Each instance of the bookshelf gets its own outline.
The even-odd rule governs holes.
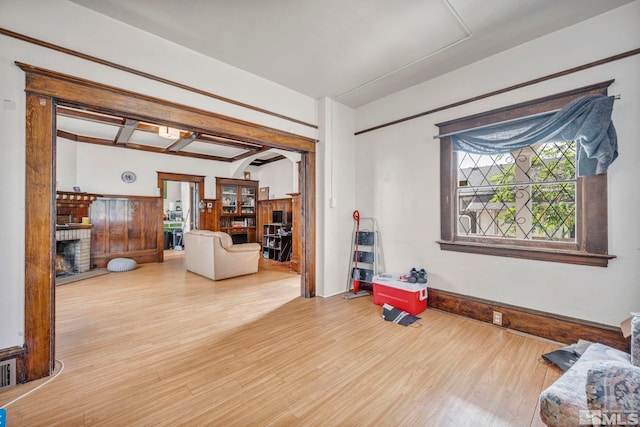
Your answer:
[[[292,245],[292,240],[291,229],[289,225],[278,223],[263,224],[262,243],[262,249],[263,257],[281,262],[285,262],[290,261]]]

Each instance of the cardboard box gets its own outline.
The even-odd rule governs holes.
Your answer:
[[[426,309],[428,296],[427,293],[427,284],[415,283],[410,283],[405,280],[399,280],[400,275],[392,274],[381,274],[373,277],[372,281],[373,289],[374,303],[380,305],[384,305],[385,303],[414,315],[420,313]]]
[[[262,187],[260,188],[259,189],[258,200],[269,200],[269,187]]]
[[[632,316],[624,320],[620,325],[623,335],[626,338],[630,336],[631,334],[631,322],[633,318],[633,315],[637,315],[640,314],[640,313],[632,313]]]

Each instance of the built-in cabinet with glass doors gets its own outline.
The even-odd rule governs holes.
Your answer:
[[[226,178],[216,178],[216,197],[220,204],[220,230],[231,235],[234,243],[253,242],[257,242],[256,222],[256,207],[257,199],[258,181]]]

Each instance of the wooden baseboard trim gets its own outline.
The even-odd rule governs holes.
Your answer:
[[[106,268],[109,261],[115,258],[130,258],[134,260],[139,264],[160,262],[158,251],[157,249],[150,249],[148,250],[144,250],[113,253],[95,253],[91,254],[91,259],[90,263],[93,268]]]
[[[0,361],[3,361],[16,358],[16,383],[19,384],[26,382],[26,373],[24,355],[25,352],[24,347],[13,347],[9,348],[0,350]]]
[[[569,344],[574,343],[581,339],[593,342],[598,342],[628,352],[630,351],[630,343],[628,339],[624,338],[620,329],[612,326],[535,310],[436,289],[428,288],[428,307],[437,309],[492,324],[494,310],[502,313],[502,327],[518,331],[559,342]]]

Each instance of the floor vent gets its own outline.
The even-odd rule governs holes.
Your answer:
[[[6,388],[11,387],[16,385],[16,358],[7,360],[0,361],[0,390]]]

